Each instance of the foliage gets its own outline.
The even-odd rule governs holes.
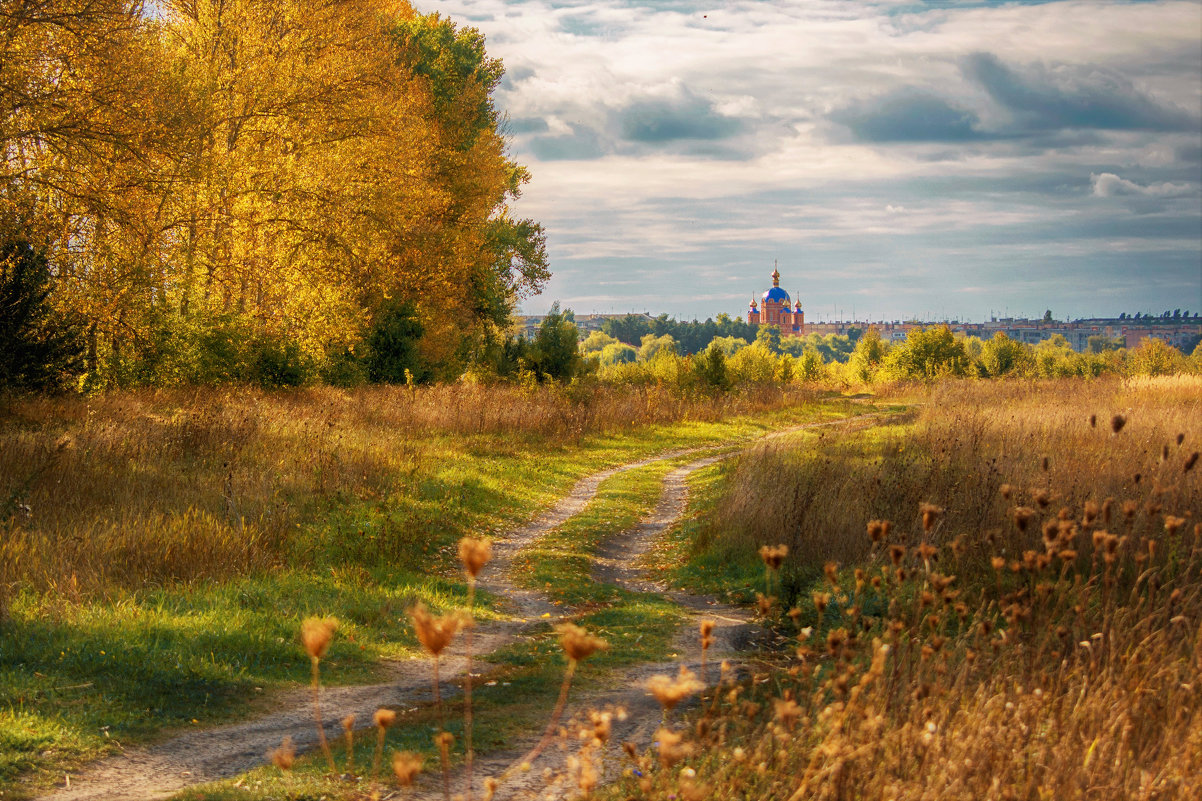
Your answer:
[[[677,321],[663,314],[651,320],[641,315],[630,315],[606,320],[602,327],[605,333],[633,346],[639,346],[644,336],[651,334],[658,336],[669,335],[676,341],[679,353],[686,356],[704,351],[714,339],[741,340],[745,343],[755,340],[758,327],[738,318],[733,318],[723,312],[715,319],[708,319],[703,322]]]
[[[698,377],[705,386],[718,390],[725,390],[730,388],[731,380],[727,367],[727,354],[724,348],[716,342],[712,342],[708,348],[698,356],[695,362]]]
[[[423,380],[429,372],[422,363],[419,345],[424,329],[418,317],[415,305],[407,300],[393,299],[383,303],[377,313],[375,321],[365,341],[366,349],[365,363],[368,379],[377,383],[405,384],[412,380]]]
[[[509,158],[492,96],[503,74],[500,62],[486,54],[482,34],[434,14],[417,14],[404,0],[255,2],[251,0],[165,1],[148,14],[138,0],[49,0],[18,5],[0,16],[0,150],[0,210],[8,216],[30,207],[29,236],[47,241],[46,256],[58,280],[54,305],[82,316],[90,335],[89,385],[222,378],[256,371],[268,381],[297,379],[276,369],[288,363],[325,374],[344,373],[384,298],[412,302],[420,326],[419,361],[458,371],[466,351],[482,349],[489,328],[505,325],[518,299],[538,290],[548,277],[544,234],[537,222],[513,217],[508,206],[529,175]],[[221,351],[206,347],[200,327],[230,322],[262,339],[256,355],[244,364],[204,365]]]
[[[981,375],[985,377],[998,377],[1015,374],[1026,375],[1034,368],[1034,360],[1028,348],[1021,343],[1008,337],[1003,332],[998,332],[987,342],[983,344],[978,363]]]
[[[1169,375],[1179,372],[1185,367],[1186,359],[1181,352],[1159,339],[1153,338],[1144,338],[1138,346],[1129,353],[1130,372],[1135,375],[1145,375],[1152,376]]]
[[[667,334],[659,336],[652,334],[646,334],[642,338],[638,352],[638,360],[643,361],[650,361],[661,355],[675,355],[677,351],[677,344],[674,338]]]
[[[607,346],[618,344],[619,340],[601,331],[592,331],[580,344],[580,350],[582,354],[594,354],[599,353],[604,350]]]
[[[83,338],[78,316],[58,313],[52,303],[53,282],[45,255],[22,239],[0,239],[0,389],[55,390],[69,383],[83,368]]]
[[[894,379],[931,380],[942,377],[963,376],[968,373],[969,359],[963,343],[956,339],[947,326],[941,325],[926,329],[915,329],[910,332],[905,343],[891,348],[883,360],[883,371]]]
[[[601,365],[610,365],[632,363],[638,361],[638,351],[633,347],[624,343],[616,342],[605,345],[599,353],[599,357]]]
[[[557,301],[541,323],[525,357],[528,368],[540,381],[550,380],[569,381],[580,372],[583,362],[578,350],[578,335],[576,325],[569,318],[570,312],[562,314]]]

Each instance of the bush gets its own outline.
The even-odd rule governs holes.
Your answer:
[[[958,341],[945,324],[927,329],[915,329],[910,332],[904,345],[892,347],[884,359],[884,371],[892,378],[904,380],[910,379],[927,380],[943,377],[965,376],[968,372],[969,358],[962,342]]]

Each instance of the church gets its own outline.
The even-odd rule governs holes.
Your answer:
[[[798,299],[794,307],[790,308],[790,296],[780,285],[780,272],[775,266],[772,274],[773,286],[763,294],[761,304],[758,308],[754,296],[749,305],[748,323],[756,325],[774,325],[779,326],[782,336],[804,336],[804,313]]]

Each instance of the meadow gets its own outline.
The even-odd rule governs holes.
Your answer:
[[[126,392],[89,396],[7,398],[0,417],[0,500],[5,504],[0,559],[0,694],[0,781],[12,793],[17,781],[42,781],[125,744],[147,741],[162,732],[251,714],[268,706],[274,691],[306,681],[307,661],[295,640],[300,620],[310,614],[338,614],[343,628],[329,655],[333,681],[354,683],[380,677],[381,664],[421,652],[405,611],[419,600],[440,611],[464,607],[467,592],[454,560],[456,543],[464,534],[487,535],[512,528],[552,502],[587,473],[665,450],[730,442],[815,416],[844,414],[846,403],[819,403],[811,390],[771,387],[735,394],[684,394],[661,388],[481,386],[465,383],[421,388],[305,389],[273,392],[240,387]],[[476,615],[495,615],[493,599],[485,598]]]
[[[1202,381],[1196,375],[1092,380],[944,381],[892,387],[870,401],[775,386],[742,393],[695,394],[659,387],[450,387],[344,390],[163,392],[13,403],[3,437],[28,449],[5,470],[31,466],[7,526],[8,610],[0,677],[8,703],[0,709],[3,781],[15,797],[121,743],[146,742],[173,730],[266,711],[280,688],[304,686],[310,663],[296,637],[302,617],[336,613],[342,624],[322,660],[322,682],[353,683],[378,678],[381,663],[423,653],[407,612],[418,600],[451,615],[470,603],[455,551],[460,538],[509,531],[599,469],[690,446],[740,447],[736,456],[693,473],[688,508],[641,564],[674,588],[717,596],[755,610],[764,633],[738,670],[711,671],[709,687],[684,674],[647,690],[665,706],[655,736],[609,743],[608,706],[552,717],[561,764],[544,778],[563,797],[676,799],[931,798],[1188,798],[1202,780],[1202,710],[1196,690],[1202,665]],[[602,542],[650,515],[666,473],[695,456],[683,456],[614,475],[587,506],[513,556],[513,580],[609,645],[576,670],[573,692],[598,704],[627,667],[703,657],[707,632],[686,636],[693,653],[677,655],[685,613],[669,596],[599,584],[590,568]],[[285,758],[237,779],[182,792],[186,799],[441,797],[435,731],[448,731],[446,769],[462,771],[464,719],[418,702],[389,724],[385,764],[397,758],[396,776],[380,781],[367,771],[377,750],[373,727],[360,722],[352,750],[333,742],[334,772],[320,753]],[[536,737],[552,713],[570,649],[547,623],[531,622],[518,639],[492,655],[473,697],[475,744],[484,757]],[[206,551],[190,551],[189,525],[163,526],[171,513],[214,520]],[[507,603],[485,593],[471,612],[481,623],[507,618]],[[846,417],[843,424],[755,440],[764,432]],[[91,536],[71,551],[48,544]],[[407,788],[419,758],[428,774]]]
[[[1195,379],[1169,378],[1104,382],[942,383],[910,419],[842,438],[810,434],[751,448],[740,461],[699,474],[692,516],[654,556],[654,566],[691,588],[759,598],[766,622],[791,640],[753,680],[713,689],[713,705],[651,749],[636,752],[640,774],[603,793],[604,798],[893,798],[897,799],[1192,798],[1202,783],[1202,710],[1197,689],[1202,667],[1202,495],[1197,464],[1202,435],[1202,385]],[[758,547],[788,544],[788,557],[769,565],[757,556]]]

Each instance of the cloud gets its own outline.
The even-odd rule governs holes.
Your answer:
[[[1193,189],[1188,183],[1172,182],[1163,182],[1144,185],[1122,178],[1115,174],[1106,172],[1098,174],[1091,174],[1092,192],[1093,196],[1106,198],[1120,196],[1180,197],[1190,194]]]
[[[737,287],[740,298],[762,290],[775,258],[815,312],[858,296],[859,309],[891,316],[920,314],[946,299],[958,316],[983,316],[998,304],[1040,313],[1078,303],[1094,313],[1164,305],[1164,293],[1199,292],[1202,161],[1199,27],[1202,9],[1196,0],[999,2],[731,0],[706,7],[678,0],[414,0],[422,11],[439,11],[478,26],[509,70],[496,104],[510,115],[510,154],[534,175],[514,211],[545,224],[554,275],[545,296],[524,304],[533,313],[557,296],[582,312],[603,304],[705,317],[746,304],[707,300]],[[988,288],[972,302],[953,298],[964,286]],[[1089,294],[1121,286],[1122,299],[1100,301]]]
[[[849,128],[857,140],[876,143],[899,142],[963,142],[981,138],[981,133],[977,130],[978,118],[972,111],[958,107],[929,92],[907,87],[876,98],[858,102],[832,112],[831,119]]]
[[[1019,126],[1032,131],[1044,131],[1072,128],[1115,130],[1186,131],[1197,127],[1198,120],[1177,106],[1159,102],[1139,90],[1123,75],[1096,65],[1080,65],[1032,66],[1021,72],[1004,64],[994,54],[976,53],[965,59],[964,68],[967,76],[981,85],[993,100],[1013,114]]]
[[[568,134],[535,137],[528,142],[527,147],[540,159],[547,161],[593,159],[602,156],[605,151],[601,138],[595,130],[583,125],[571,125]]]
[[[634,101],[616,113],[614,119],[621,134],[626,140],[647,144],[658,144],[682,140],[719,140],[729,138],[741,132],[744,127],[742,120],[717,113],[712,102],[696,96],[686,88],[681,90],[679,96],[667,98],[647,98]]]

